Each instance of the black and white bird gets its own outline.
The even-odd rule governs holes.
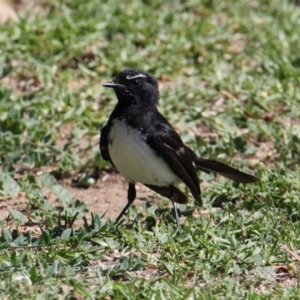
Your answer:
[[[190,190],[196,201],[202,206],[201,193],[197,171],[216,173],[240,183],[251,183],[259,180],[255,177],[245,173],[217,161],[200,158],[189,148],[183,143],[180,137],[166,119],[158,112],[159,97],[158,84],[156,79],[148,73],[132,69],[125,69],[116,76],[112,81],[105,83],[104,87],[114,88],[118,102],[109,118],[107,125],[101,130],[100,147],[102,157],[113,165],[125,178],[129,182],[128,191],[128,202],[115,221],[118,222],[134,201],[136,194],[135,183],[140,182],[157,193],[170,199],[174,206],[177,225],[179,224],[177,212],[176,203],[184,204],[188,202],[188,197],[175,186],[182,181]]]

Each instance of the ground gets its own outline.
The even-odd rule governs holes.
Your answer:
[[[300,116],[299,63],[300,9],[290,1],[273,0],[207,1],[172,1],[172,10],[168,1],[118,1],[76,0],[68,1],[46,0],[14,0],[14,4],[18,17],[0,27],[0,217],[0,299],[7,299],[182,299],[298,299],[300,262],[299,191]],[[141,69],[150,73],[158,79],[160,94],[160,111],[170,122],[186,144],[201,157],[216,159],[259,177],[259,184],[238,185],[221,177],[200,173],[204,207],[180,217],[181,229],[177,228],[171,213],[172,206],[169,200],[161,198],[137,183],[137,197],[132,208],[118,226],[113,222],[127,201],[127,183],[99,154],[99,134],[117,102],[113,91],[101,86],[126,67]],[[192,198],[187,209],[193,208]]]

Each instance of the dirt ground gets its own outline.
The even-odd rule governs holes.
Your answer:
[[[110,219],[114,220],[118,215],[127,202],[127,187],[128,183],[123,179],[123,177],[116,173],[109,173],[103,172],[96,184],[88,189],[74,187],[69,184],[69,180],[60,182],[61,185],[68,190],[73,198],[85,202],[90,212],[97,213],[101,215],[105,214],[104,219]],[[0,198],[0,220],[6,219],[9,215],[8,210],[9,208],[24,212],[28,200],[21,192],[15,199],[9,198]],[[140,184],[136,184],[137,196],[133,205],[142,206],[145,201],[155,201],[155,197],[152,191]],[[53,195],[49,195],[49,191],[45,193],[48,200],[55,204],[55,198]]]
[[[82,189],[74,187],[69,186],[65,186],[72,196],[72,197],[77,198],[85,202],[91,212],[97,213],[101,215],[105,213],[104,220],[109,218],[113,220],[116,219],[121,210],[127,202],[127,190],[128,184],[126,180],[120,175],[116,173],[106,173],[97,181],[96,185],[87,189]],[[142,206],[144,201],[153,200],[153,192],[144,186],[140,184],[136,184],[137,196],[133,204],[137,206]]]

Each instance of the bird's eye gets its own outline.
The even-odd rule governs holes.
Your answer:
[[[134,87],[138,87],[140,85],[140,81],[136,79],[132,81],[131,85]]]

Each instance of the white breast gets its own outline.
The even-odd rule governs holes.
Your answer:
[[[109,133],[109,143],[108,148],[111,159],[118,171],[130,182],[140,182],[140,183],[158,186],[164,186],[176,183],[180,180],[173,172],[163,159],[154,152],[146,143],[136,129],[133,129],[126,124],[125,121],[114,121]]]

